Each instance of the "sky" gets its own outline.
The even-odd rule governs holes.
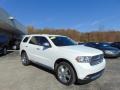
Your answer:
[[[69,28],[78,30],[82,32],[88,32],[96,30],[105,29],[115,29],[120,30],[120,0],[0,0],[0,7],[2,7],[19,21],[26,26],[32,25],[33,26],[36,28],[52,28],[59,29],[63,28],[67,29]]]

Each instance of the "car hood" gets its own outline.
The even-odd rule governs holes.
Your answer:
[[[83,45],[75,45],[73,46],[66,46],[60,47],[60,51],[61,50],[68,53],[76,54],[82,56],[93,56],[101,54],[103,54],[103,52],[97,49],[91,48],[92,47],[87,47]]]

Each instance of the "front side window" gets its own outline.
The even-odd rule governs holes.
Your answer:
[[[50,44],[48,40],[44,37],[38,36],[33,36],[30,41],[29,43],[32,44],[43,46],[44,43],[49,43]]]
[[[66,46],[77,45],[77,43],[71,39],[67,37],[61,36],[49,36],[49,37],[53,43],[57,46]]]
[[[38,41],[36,37],[32,37],[29,43],[31,44],[38,45]]]

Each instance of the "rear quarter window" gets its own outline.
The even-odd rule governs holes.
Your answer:
[[[29,37],[25,37],[23,40],[24,43],[28,41]]]

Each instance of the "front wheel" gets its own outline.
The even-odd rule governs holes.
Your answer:
[[[56,77],[58,80],[59,81],[63,84],[68,86],[74,84],[76,80],[76,77],[75,72],[70,64],[69,64],[65,62],[62,62],[58,64],[55,70],[56,73]]]

